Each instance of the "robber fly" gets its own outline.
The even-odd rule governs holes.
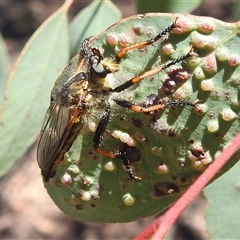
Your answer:
[[[95,96],[99,91],[94,91],[92,85],[95,89],[100,88],[95,82],[94,75],[91,74],[91,69],[95,67],[99,60],[99,53],[97,49],[93,48],[89,49],[86,47],[90,39],[89,37],[82,44],[80,52],[80,59],[77,72],[74,76],[69,78],[64,84],[55,101],[52,102],[45,116],[45,123],[42,129],[37,151],[37,159],[44,181],[47,181],[54,176],[59,163],[63,160],[65,154],[70,148],[74,140],[75,140],[82,128],[84,123],[84,114],[90,109],[89,102],[91,103],[92,95],[93,91]],[[94,70],[98,71],[101,76],[101,70]]]
[[[88,40],[84,41],[80,50],[83,56],[80,64],[80,71],[65,82],[55,101],[51,103],[45,117],[45,123],[42,129],[37,151],[37,159],[44,181],[47,181],[54,176],[59,163],[61,162],[66,151],[68,151],[83,125],[82,118],[83,115],[86,110],[84,101],[86,93],[86,85],[88,78],[89,65],[87,58],[89,54],[84,50]]]
[[[37,152],[37,160],[42,173],[43,179],[47,181],[54,176],[59,163],[63,160],[65,154],[69,149],[83,127],[86,120],[87,116],[95,111],[99,111],[97,115],[101,117],[97,126],[93,140],[93,146],[97,152],[110,158],[117,158],[121,160],[131,180],[141,181],[141,178],[133,174],[131,166],[131,162],[137,160],[141,157],[141,153],[137,148],[124,145],[121,149],[115,152],[110,152],[101,148],[100,144],[108,124],[111,111],[111,103],[114,102],[119,106],[135,112],[143,113],[160,110],[170,105],[176,105],[176,101],[164,103],[156,103],[155,105],[147,107],[140,106],[119,98],[117,94],[123,91],[151,76],[165,69],[194,55],[192,46],[188,53],[175,59],[169,61],[138,76],[136,76],[126,81],[115,88],[107,87],[104,84],[104,80],[109,73],[113,73],[119,70],[120,63],[126,52],[146,46],[151,45],[173,30],[176,26],[176,19],[170,26],[153,38],[143,42],[124,48],[118,52],[115,58],[104,58],[97,47],[89,47],[89,39],[86,39],[82,44],[80,52],[80,60],[77,69],[76,74],[68,79],[64,84],[56,99],[51,104],[46,115],[44,127],[43,126]],[[188,105],[196,107],[198,101],[192,103],[187,101],[182,105]]]

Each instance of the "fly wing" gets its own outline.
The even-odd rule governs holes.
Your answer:
[[[44,124],[42,129],[37,151],[37,158],[38,164],[42,171],[43,172],[48,173],[53,165],[55,160],[72,127],[67,125],[74,124],[70,122],[70,114],[68,108],[59,105],[57,100],[52,104],[47,111]]]

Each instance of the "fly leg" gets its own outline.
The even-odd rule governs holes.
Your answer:
[[[96,130],[93,140],[94,147],[97,152],[103,155],[113,159],[120,159],[122,162],[124,167],[130,178],[130,180],[141,181],[142,179],[134,174],[131,166],[131,162],[140,160],[141,156],[141,154],[139,150],[135,147],[129,146],[125,143],[122,148],[119,150],[115,152],[110,152],[101,148],[100,144],[103,138],[103,135],[106,129],[109,120],[110,112],[110,106],[108,106],[101,119]]]
[[[162,38],[166,35],[170,33],[173,29],[177,27],[177,25],[176,23],[178,18],[176,18],[174,22],[164,30],[153,38],[147,40],[143,42],[137,43],[137,44],[126,47],[119,51],[116,56],[116,61],[119,62],[126,53],[127,52],[134,49],[138,49],[145,46],[151,45]]]
[[[192,46],[191,46],[189,50],[186,54],[174,59],[162,64],[159,66],[144,73],[142,75],[136,76],[127,81],[115,88],[108,91],[112,92],[120,92],[134,85],[135,84],[137,84],[146,78],[150,77],[174,65],[179,62],[181,62],[188,58],[196,55]]]
[[[201,112],[197,104],[202,101],[198,100],[200,99],[197,99],[193,102],[185,100],[184,101],[172,100],[167,101],[167,102],[155,104],[151,106],[143,107],[145,106],[136,105],[126,100],[114,99],[115,102],[120,106],[124,108],[126,108],[132,111],[137,112],[147,113],[155,111],[158,111],[167,107],[174,106],[183,106],[181,107],[188,106],[193,107],[197,112]]]

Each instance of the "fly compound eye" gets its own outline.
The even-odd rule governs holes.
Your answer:
[[[98,56],[92,56],[91,59],[91,70],[94,74],[97,77],[101,78],[105,78],[107,76],[108,72],[108,71],[103,64],[99,63],[99,61]]]

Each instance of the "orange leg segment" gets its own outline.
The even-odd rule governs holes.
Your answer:
[[[115,92],[120,92],[128,88],[137,83],[138,83],[144,79],[153,75],[171,66],[188,58],[195,55],[194,50],[192,46],[191,47],[187,54],[181,56],[175,59],[169,61],[157,67],[146,72],[141,75],[134,77],[124,83],[113,89],[111,89],[108,91]]]
[[[126,53],[127,52],[131,50],[140,48],[146,46],[150,45],[162,38],[164,36],[171,32],[173,29],[177,27],[177,25],[176,23],[178,18],[176,18],[174,22],[163,31],[153,38],[148,40],[144,42],[138,43],[134,45],[127,47],[124,48],[117,53],[116,57],[116,61],[119,62],[121,59]]]

